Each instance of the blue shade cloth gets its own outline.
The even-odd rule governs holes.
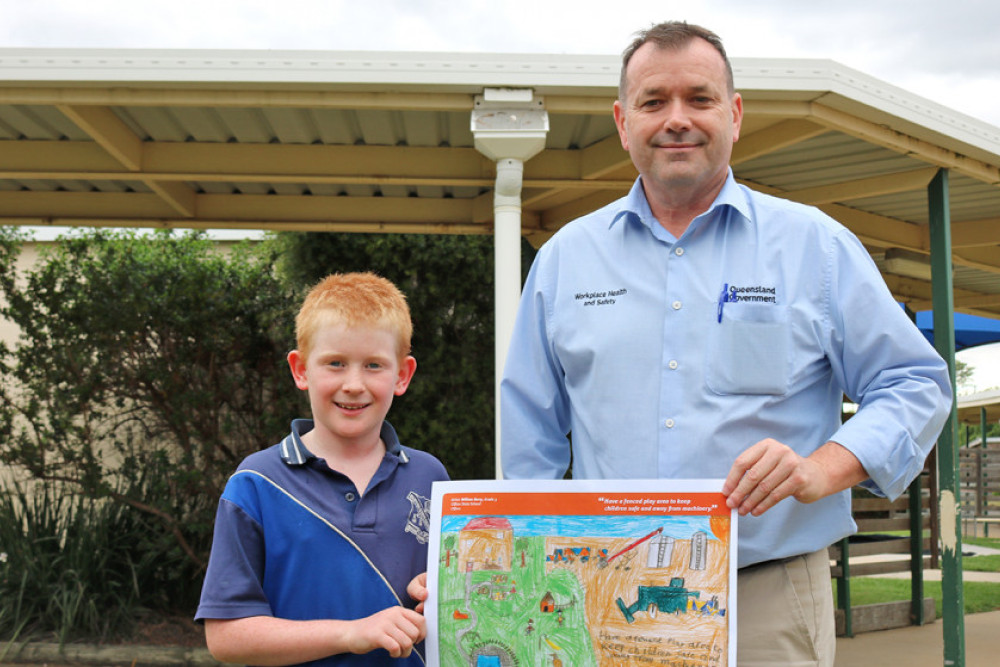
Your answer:
[[[954,313],[955,343],[956,350],[959,350],[1000,341],[1000,320],[961,313]],[[921,311],[916,314],[916,324],[929,342],[934,343],[933,327],[933,311]]]

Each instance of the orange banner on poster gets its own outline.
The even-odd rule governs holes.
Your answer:
[[[645,515],[729,515],[730,511],[721,493],[599,493],[553,492],[549,493],[463,493],[447,494],[443,496],[442,515],[475,515],[479,514],[516,516],[549,515],[575,516],[592,515],[626,516]]]

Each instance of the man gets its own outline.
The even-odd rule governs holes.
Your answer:
[[[850,486],[861,483],[880,494],[896,498],[919,473],[947,415],[952,395],[946,365],[895,303],[865,249],[849,231],[814,208],[763,195],[736,184],[728,164],[744,116],[741,96],[734,91],[731,67],[718,37],[704,28],[671,21],[641,33],[625,53],[614,117],[621,139],[640,175],[629,195],[566,226],[540,250],[525,286],[501,391],[502,470],[506,478],[562,478],[570,465],[575,478],[724,478],[723,492],[739,514],[738,652],[740,665],[832,665],[835,641],[827,546],[856,530],[850,511]],[[844,393],[861,405],[856,415],[841,425],[841,404]]]

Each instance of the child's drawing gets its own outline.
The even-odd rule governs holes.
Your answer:
[[[430,546],[428,620],[428,664],[449,667],[575,666],[652,667],[656,665],[724,666],[735,665],[735,522],[719,491],[722,482],[658,481],[652,482],[454,482],[434,484]]]

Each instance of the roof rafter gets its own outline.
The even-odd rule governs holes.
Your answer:
[[[919,190],[924,190],[939,170],[935,166],[903,172],[899,172],[878,176],[795,190],[785,191],[781,196],[795,201],[815,205],[843,202],[869,197]]]
[[[952,223],[951,236],[953,247],[995,246],[1000,244],[1000,217],[996,217],[958,223]]]
[[[128,170],[137,174],[142,181],[179,214],[186,217],[195,217],[195,203],[194,194],[191,189],[179,183],[161,183],[143,176],[144,148],[140,138],[108,108],[99,106],[77,106],[61,104],[56,106],[64,115],[90,136],[104,150]]]
[[[782,121],[763,129],[741,137],[738,142],[734,145],[731,163],[734,166],[761,156],[772,153],[783,148],[800,143],[829,131],[827,127],[815,123],[807,119],[796,118]]]

